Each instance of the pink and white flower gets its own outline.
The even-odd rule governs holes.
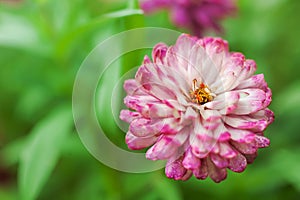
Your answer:
[[[125,105],[131,110],[122,110],[119,117],[130,124],[126,137],[126,142],[129,148],[135,150],[151,147],[147,150],[146,157],[152,160],[168,160],[165,170],[167,177],[177,180],[187,180],[193,175],[199,179],[205,179],[209,176],[214,182],[219,182],[225,179],[227,175],[227,168],[235,172],[242,172],[248,164],[253,162],[257,154],[257,149],[269,146],[269,140],[263,136],[263,132],[274,119],[273,112],[267,108],[271,101],[271,91],[264,79],[263,74],[254,75],[257,66],[254,61],[245,58],[243,54],[229,52],[228,43],[222,39],[209,37],[200,39],[182,33],[175,45],[169,47],[162,43],[155,45],[152,54],[152,61],[146,55],[141,67],[137,71],[135,78],[125,81],[124,85],[127,95],[124,100]]]
[[[220,21],[230,15],[234,14],[236,10],[236,0],[140,0],[140,5],[144,12],[147,14],[154,12],[161,9],[165,9],[170,11],[170,17],[172,21],[176,26],[190,29],[195,35],[199,36],[203,35],[203,32],[208,29],[213,29],[219,32],[223,29],[221,27],[219,24]]]

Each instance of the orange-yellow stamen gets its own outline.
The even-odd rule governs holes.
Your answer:
[[[194,78],[193,83],[192,90],[190,92],[190,96],[192,100],[192,102],[202,105],[213,100],[213,96],[208,88],[204,83],[200,83],[199,87],[196,86],[197,80],[195,79]]]

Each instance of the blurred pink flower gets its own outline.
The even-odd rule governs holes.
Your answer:
[[[130,124],[126,137],[126,143],[130,149],[137,150],[152,146],[147,150],[146,157],[152,160],[168,160],[165,170],[167,177],[177,180],[186,180],[193,175],[199,179],[205,179],[208,175],[214,182],[219,182],[225,179],[227,174],[227,168],[235,172],[241,172],[255,159],[258,148],[263,148],[269,146],[269,140],[263,136],[263,132],[269,124],[273,122],[274,116],[272,111],[267,108],[271,101],[271,91],[264,79],[263,74],[253,75],[256,70],[255,61],[246,59],[242,53],[230,53],[227,42],[219,38],[206,38],[200,39],[183,34],[178,39],[175,45],[169,47],[161,43],[155,46],[152,53],[152,62],[146,55],[141,67],[137,71],[135,78],[125,81],[124,86],[127,93],[124,103],[131,110],[121,110],[120,118]]]
[[[226,17],[235,13],[236,9],[236,4],[235,0],[140,0],[140,5],[146,14],[151,13],[157,10],[161,9],[165,9],[170,10],[170,17],[173,22],[176,26],[190,29],[195,35],[199,36],[203,35],[203,31],[209,29],[213,29],[217,31],[217,32],[221,32],[222,30],[221,26],[218,24],[220,20]]]

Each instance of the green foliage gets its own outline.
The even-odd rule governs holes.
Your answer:
[[[253,1],[239,0],[239,12],[235,18],[224,20],[225,33],[220,36],[229,41],[231,51],[240,51],[257,62],[259,73],[263,73],[273,92],[273,102],[270,108],[275,111],[276,118],[274,123],[268,128],[265,134],[271,141],[271,147],[260,151],[257,160],[241,174],[229,173],[226,181],[216,185],[210,180],[200,181],[193,178],[185,183],[166,179],[162,170],[144,174],[130,174],[119,172],[101,164],[88,153],[74,129],[71,112],[71,103],[73,84],[77,71],[84,59],[97,44],[116,33],[133,28],[149,26],[157,26],[176,29],[168,20],[166,12],[158,13],[147,17],[143,16],[135,0],[126,1],[118,0],[24,0],[19,3],[11,4],[0,2],[0,177],[0,199],[8,200],[15,199],[110,199],[173,200],[202,198],[203,199],[297,199],[300,194],[299,158],[300,148],[299,143],[300,93],[299,70],[300,60],[299,17],[300,1],[286,0]],[[98,111],[97,115],[109,138],[119,146],[126,149],[123,132],[117,128],[112,115],[104,114],[110,111],[110,96],[103,90],[96,96]],[[141,63],[144,53],[150,51],[135,51],[123,56],[113,63],[120,70],[107,72],[107,77],[100,81],[99,85],[111,90],[115,81],[128,70]],[[138,40],[134,37],[128,42]]]
[[[22,199],[35,199],[38,195],[40,191],[49,177],[57,162],[59,158],[62,148],[69,133],[71,133],[72,127],[72,117],[71,110],[69,106],[65,107],[59,107],[55,110],[48,116],[36,125],[30,134],[20,153],[20,165],[18,170],[19,174],[18,179],[19,179],[20,195]]]

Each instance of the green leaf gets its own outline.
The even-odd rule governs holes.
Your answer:
[[[57,47],[57,54],[60,55],[64,55],[67,50],[73,42],[79,39],[83,40],[82,37],[93,30],[96,30],[100,28],[98,27],[109,27],[109,23],[111,23],[118,19],[125,17],[137,15],[141,15],[143,14],[142,10],[138,9],[124,9],[122,10],[121,10],[104,14],[89,21],[68,32],[62,37],[60,39],[58,42]]]
[[[122,10],[110,13],[103,15],[103,17],[112,18],[120,18],[128,16],[137,15],[142,15],[143,13],[143,11],[139,9],[125,9],[123,10]]]
[[[62,106],[64,107],[59,107],[55,110],[48,116],[36,125],[30,134],[27,143],[24,147],[23,152],[21,156],[19,170],[19,187],[21,199],[28,200],[36,198],[49,177],[56,164],[59,157],[62,148],[68,135],[71,131],[73,127],[73,122],[72,118],[71,109],[69,106]]]

